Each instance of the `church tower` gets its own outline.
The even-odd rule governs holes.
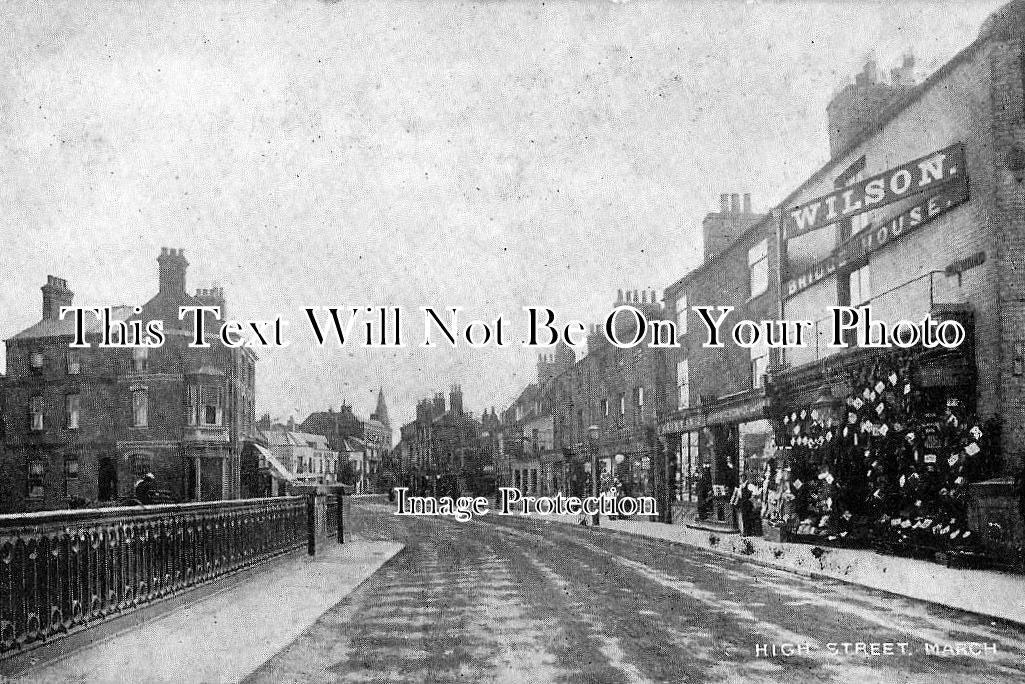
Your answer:
[[[380,387],[375,410],[371,416],[371,419],[375,419],[387,427],[390,427],[390,423],[388,415],[388,411],[383,392],[383,387]]]

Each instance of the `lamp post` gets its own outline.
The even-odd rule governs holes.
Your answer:
[[[597,504],[599,494],[598,450],[598,441],[600,429],[597,425],[591,424],[588,429],[589,446],[591,459],[592,494]],[[600,526],[600,512],[596,511],[592,517],[592,526]]]

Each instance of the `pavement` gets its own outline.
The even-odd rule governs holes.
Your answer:
[[[880,554],[872,550],[817,547],[808,544],[771,542],[761,538],[719,533],[638,519],[614,520],[602,518],[599,524],[605,529],[704,548],[739,559],[818,578],[832,578],[859,585],[1019,624],[1025,626],[1025,576],[989,570],[949,568],[931,561]],[[579,524],[576,516],[545,516],[545,520],[569,524]]]
[[[299,636],[306,629],[400,551],[403,545],[390,541],[354,540],[340,545],[332,541],[319,546],[317,556],[296,555],[205,598],[170,611],[160,617],[25,673],[20,679],[31,682],[239,682]]]
[[[970,613],[842,582],[749,563],[708,549],[641,534],[626,534],[533,518],[489,516],[466,524],[447,518],[398,517],[385,505],[354,502],[352,520],[365,538],[403,543],[402,551],[245,680],[254,683],[362,681],[367,682],[483,681],[496,682],[860,682],[928,683],[946,681],[1025,682],[1025,630]]]

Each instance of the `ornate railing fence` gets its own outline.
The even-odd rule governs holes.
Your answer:
[[[319,512],[313,536],[334,530],[326,525],[328,514],[325,497],[298,496],[188,504],[45,512],[0,516],[0,659],[41,641],[46,641],[117,616],[150,603],[303,546],[309,539],[308,513],[310,504]]]

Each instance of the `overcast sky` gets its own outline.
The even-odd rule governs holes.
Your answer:
[[[79,305],[142,303],[155,293],[160,246],[183,247],[189,261],[188,288],[223,285],[233,317],[290,319],[296,340],[288,349],[260,351],[257,411],[298,418],[347,400],[366,415],[383,384],[395,422],[410,420],[416,399],[460,382],[470,411],[506,405],[533,376],[535,353],[525,349],[322,349],[312,346],[303,321],[302,306],[391,304],[417,315],[419,306],[463,305],[465,317],[503,317],[518,327],[525,304],[547,304],[564,319],[598,320],[610,311],[617,288],[664,288],[699,262],[701,217],[717,209],[720,192],[751,192],[757,211],[775,204],[827,159],[824,105],[848,75],[858,71],[872,49],[885,70],[912,48],[924,76],[972,41],[984,19],[1000,2],[811,3],[673,2],[194,2],[8,2],[0,8],[0,280],[0,337],[7,338],[38,320],[46,274],[66,277]],[[420,334],[419,320],[408,320],[411,340]]]

